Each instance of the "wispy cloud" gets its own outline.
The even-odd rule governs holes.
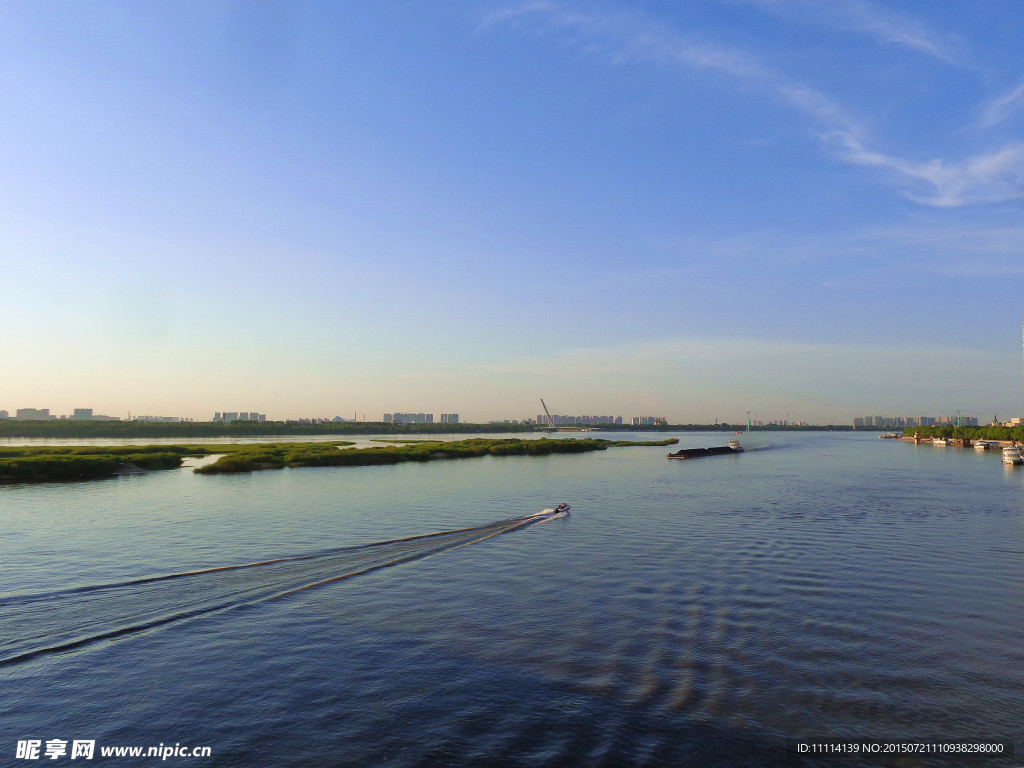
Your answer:
[[[1020,83],[1015,89],[992,100],[983,106],[978,124],[978,128],[989,129],[1005,121],[1013,115],[1024,110],[1024,83]]]
[[[908,191],[908,196],[921,203],[937,207],[950,207],[1024,199],[1024,141],[1010,144],[985,154],[978,155],[956,163],[938,159],[917,163],[869,149],[851,132],[835,132],[826,136],[827,141],[836,148],[839,157],[849,163],[878,168],[925,187],[926,192]]]
[[[915,160],[873,149],[860,122],[825,93],[775,71],[771,66],[742,50],[710,42],[693,33],[683,34],[638,14],[613,17],[575,11],[550,0],[536,0],[491,14],[486,23],[492,25],[510,21],[539,20],[546,29],[561,29],[585,36],[589,50],[601,49],[617,63],[626,60],[649,61],[727,77],[744,87],[761,91],[788,105],[809,120],[824,148],[843,163],[882,170],[908,198],[922,205],[941,208],[1012,201],[1024,198],[1024,142],[1008,144],[961,160],[938,158]],[[837,0],[826,5],[834,16],[848,19],[882,39],[925,50],[940,58],[940,47],[908,19],[863,0]],[[1024,103],[1024,85],[989,107],[989,123]],[[822,5],[805,0],[729,0],[768,6]]]
[[[753,5],[778,14],[835,29],[868,35],[880,43],[904,47],[941,61],[952,64],[963,64],[964,57],[955,41],[948,37],[943,38],[918,19],[905,13],[894,11],[867,0],[724,0],[730,3]]]

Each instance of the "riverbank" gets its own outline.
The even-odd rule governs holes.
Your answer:
[[[166,438],[185,441],[202,438],[234,438],[288,436],[409,435],[441,435],[511,433],[544,434],[550,431],[546,426],[535,424],[395,424],[380,422],[344,422],[306,423],[286,421],[260,422],[236,421],[228,423],[212,422],[167,422],[95,421],[63,419],[44,421],[12,419],[0,419],[0,438],[98,438],[119,439]],[[733,432],[745,429],[743,424],[720,423],[716,424],[673,424],[639,425],[619,424],[567,425],[563,431],[636,432]],[[791,426],[768,425],[756,427],[756,432],[852,431],[852,427],[844,425],[812,426]]]
[[[974,438],[946,438],[948,441],[948,447],[953,447],[968,448],[973,447],[974,442],[981,441],[987,443],[994,448],[996,447],[1001,448],[1016,444],[1020,444],[1020,440],[1006,440],[990,439],[979,437]],[[932,445],[935,438],[927,437],[901,436],[898,440],[913,444]]]
[[[928,439],[937,437],[948,438],[964,438],[972,440],[979,440],[1008,442],[1012,440],[1019,442],[1024,442],[1024,427],[988,426],[956,426],[947,426],[915,427],[908,427],[903,430],[903,439],[912,439],[917,436],[923,439]]]

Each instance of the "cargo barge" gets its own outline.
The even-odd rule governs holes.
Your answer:
[[[737,440],[730,440],[727,446],[720,446],[703,448],[683,449],[676,452],[667,454],[667,459],[683,459],[734,454],[744,452],[744,450]]]

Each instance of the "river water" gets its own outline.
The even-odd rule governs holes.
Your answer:
[[[858,433],[753,433],[741,437],[746,454],[666,462],[666,448],[615,448],[591,454],[476,459],[380,467],[291,469],[233,476],[196,476],[189,468],[85,483],[0,486],[0,765],[38,765],[15,754],[19,740],[94,740],[95,764],[225,766],[765,766],[790,764],[794,739],[1024,742],[1024,469],[1003,466],[996,454],[912,445]],[[209,745],[210,757],[101,758],[101,745]],[[1022,765],[1006,756],[976,760],[905,758],[892,765]],[[724,444],[724,435],[680,433],[680,448]],[[523,519],[561,501],[572,504],[570,517]],[[887,764],[869,761],[803,760],[802,765]]]

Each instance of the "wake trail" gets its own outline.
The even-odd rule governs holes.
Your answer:
[[[68,589],[32,595],[0,595],[0,666],[17,663],[45,654],[59,652],[244,605],[286,596],[297,592],[461,547],[565,515],[548,509],[540,513],[500,521],[489,524],[283,558]]]

